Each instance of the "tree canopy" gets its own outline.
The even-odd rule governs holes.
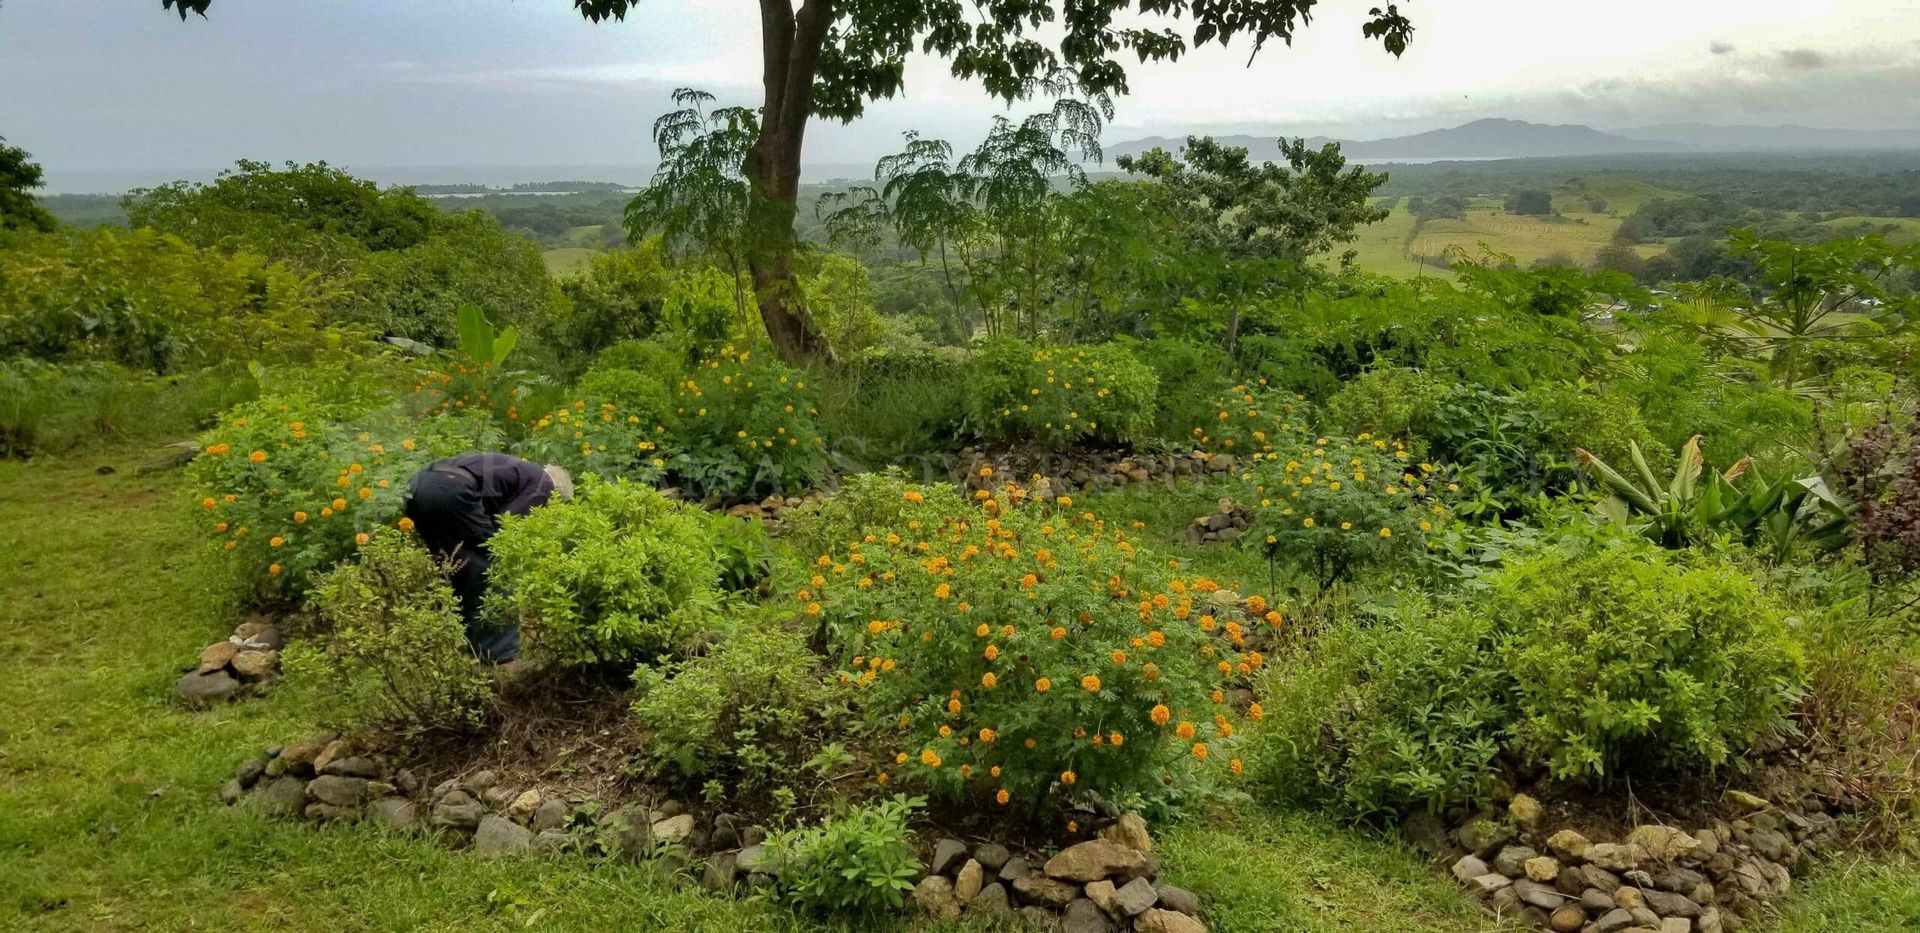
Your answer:
[[[6,144],[0,136],[0,230],[15,229],[50,231],[56,227],[55,219],[38,204],[33,191],[44,184],[41,167],[30,160],[30,156],[24,149]]]

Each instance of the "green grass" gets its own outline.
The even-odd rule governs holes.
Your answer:
[[[318,827],[266,819],[219,805],[215,791],[239,761],[265,746],[312,732],[316,699],[285,688],[257,700],[195,714],[173,705],[169,692],[182,665],[232,626],[174,473],[140,476],[133,468],[151,457],[147,448],[116,448],[55,461],[0,464],[0,640],[0,866],[0,930],[529,929],[769,930],[808,926],[774,905],[711,895],[645,867],[569,857],[489,861],[422,839],[387,834],[368,826]],[[1249,806],[1161,830],[1161,859],[1169,879],[1202,894],[1220,931],[1356,929],[1448,931],[1487,929],[1492,923],[1448,881],[1391,839],[1315,816]],[[1920,906],[1920,866],[1898,860],[1852,864],[1815,878],[1779,923],[1782,930],[1911,928]],[[1156,488],[1098,496],[1102,513],[1148,523],[1147,537],[1162,536],[1209,508],[1215,492],[1201,487],[1170,494]],[[1183,548],[1176,551],[1223,578],[1250,569],[1236,550]]]
[[[543,251],[542,256],[550,275],[569,275],[589,261],[599,250],[590,248],[576,247],[567,247]]]

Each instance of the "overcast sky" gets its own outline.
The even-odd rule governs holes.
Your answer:
[[[355,167],[635,165],[653,160],[647,128],[676,86],[702,86],[727,103],[757,103],[759,34],[750,0],[649,0],[626,23],[589,24],[564,0],[215,0],[209,19],[182,23],[152,0],[0,0],[0,133],[45,164],[53,190],[80,190],[103,170],[146,169],[204,172],[242,158],[322,160]],[[1866,129],[1920,129],[1920,0],[1401,0],[1418,29],[1407,55],[1397,61],[1358,35],[1369,0],[1322,0],[1317,18],[1291,48],[1272,46],[1248,67],[1246,48],[1202,50],[1175,64],[1135,66],[1108,141],[1197,130],[1389,135],[1493,116],[1616,127],[1668,122],[1791,123]],[[908,127],[970,144],[998,106],[931,59],[910,63],[906,97],[877,103],[852,126],[816,125],[807,139],[809,164],[868,162],[893,148]]]

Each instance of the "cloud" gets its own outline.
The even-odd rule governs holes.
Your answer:
[[[1712,41],[1709,46],[1710,53],[1716,56],[1722,56],[1730,54],[1737,51],[1737,46],[1729,42],[1721,41]]]
[[[1790,68],[1801,70],[1815,70],[1826,66],[1827,60],[1823,54],[1813,49],[1805,48],[1795,48],[1780,51],[1777,56],[1780,63]]]

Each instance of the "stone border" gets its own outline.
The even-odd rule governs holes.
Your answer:
[[[203,707],[247,695],[277,676],[285,640],[278,624],[265,616],[255,615],[239,625],[228,639],[212,643],[202,650],[195,667],[185,673],[176,684],[176,696],[189,707]]]
[[[445,841],[489,857],[557,850],[582,836],[597,840],[612,856],[660,862],[719,893],[753,892],[776,886],[781,869],[764,845],[768,831],[738,815],[722,812],[706,818],[679,801],[624,806],[604,814],[593,800],[552,798],[539,789],[504,786],[492,771],[482,771],[426,789],[409,769],[395,770],[385,757],[332,734],[274,747],[243,764],[219,792],[223,802],[286,818],[333,822],[363,820],[405,832],[432,832]],[[964,912],[1071,933],[1207,933],[1196,895],[1160,881],[1144,819],[1129,812],[1105,827],[1097,838],[1071,845],[1039,864],[999,843],[967,844],[951,837],[938,840],[908,903],[914,909],[937,918],[955,918]]]
[[[1718,933],[1740,929],[1761,904],[1788,891],[1793,871],[1801,869],[1812,855],[1837,843],[1837,821],[1819,809],[1803,814],[1740,791],[1727,791],[1726,801],[1744,815],[1692,829],[1653,824],[1636,825],[1621,841],[1593,841],[1574,828],[1561,827],[1549,833],[1544,807],[1530,795],[1516,794],[1503,810],[1480,814],[1454,830],[1451,837],[1465,853],[1451,864],[1452,876],[1502,914],[1515,916],[1560,933]]]

